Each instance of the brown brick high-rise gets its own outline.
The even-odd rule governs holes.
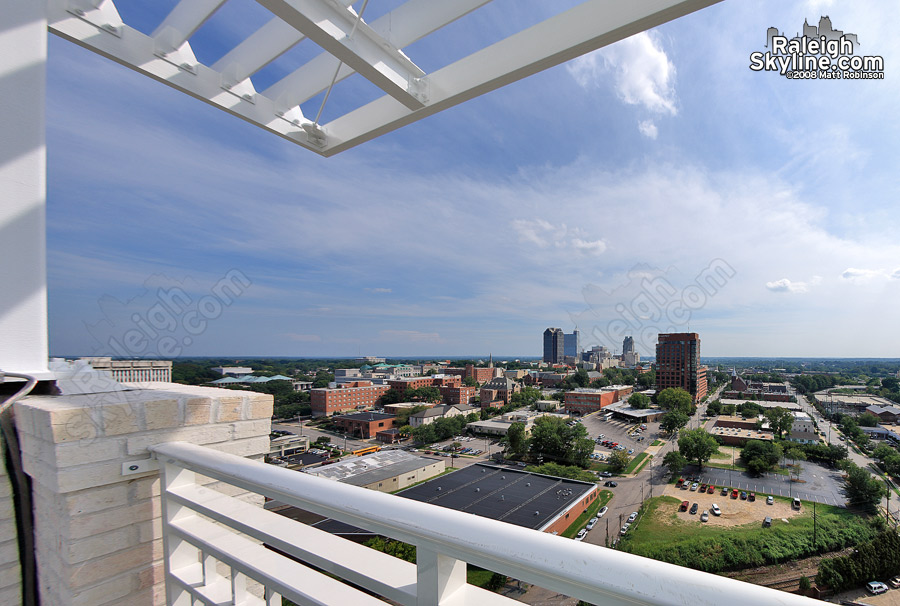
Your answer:
[[[700,339],[698,333],[671,333],[658,335],[658,343],[656,349],[656,383],[658,391],[668,388],[681,388],[690,393],[694,402],[699,402],[707,393],[706,369],[700,366]]]

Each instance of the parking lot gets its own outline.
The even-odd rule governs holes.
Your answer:
[[[700,473],[695,465],[689,465],[683,470],[683,474],[701,478],[698,482],[732,487],[736,489],[787,497],[796,496],[803,500],[845,507],[846,500],[843,493],[843,482],[840,471],[829,469],[812,462],[802,462],[801,482],[791,481],[789,476],[771,473],[760,477],[753,477],[749,473],[706,467]]]
[[[603,420],[603,411],[597,413],[593,413],[582,418],[582,422],[585,427],[590,438],[594,440],[602,433],[605,440],[610,440],[624,447],[626,451],[631,450],[635,451],[629,456],[635,456],[646,449],[659,436],[659,422],[646,423],[646,429],[632,435],[628,433],[642,424],[618,419],[612,419],[608,421]],[[595,453],[602,454],[605,458],[614,450],[595,442]]]

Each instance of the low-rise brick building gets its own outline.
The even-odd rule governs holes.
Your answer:
[[[334,419],[335,424],[342,430],[354,436],[358,436],[364,439],[369,439],[375,437],[378,432],[383,430],[392,428],[396,419],[395,415],[384,413],[364,412],[350,414],[337,416]]]
[[[474,386],[461,386],[445,386],[439,388],[442,396],[443,402],[448,405],[468,405],[475,401],[476,389]]]
[[[482,403],[491,403],[502,402],[501,406],[509,403],[513,394],[521,392],[521,385],[514,380],[504,377],[500,377],[490,380],[481,387],[479,394]]]
[[[595,412],[629,396],[632,392],[632,386],[611,386],[603,388],[583,388],[570,391],[565,393],[565,409],[570,413],[585,415]]]
[[[370,409],[376,406],[380,397],[390,389],[388,385],[375,385],[368,381],[355,381],[333,388],[321,388],[311,389],[311,401],[312,417],[330,416],[348,411]]]

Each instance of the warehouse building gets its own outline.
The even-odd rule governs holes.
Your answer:
[[[445,461],[416,456],[401,450],[385,450],[379,452],[315,468],[307,472],[309,474],[382,492],[392,492],[433,477],[443,472],[445,468]]]

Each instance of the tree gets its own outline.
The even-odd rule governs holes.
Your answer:
[[[867,470],[848,461],[847,470],[847,491],[850,505],[860,507],[873,513],[877,510],[877,506],[887,490],[882,481],[871,476]]]
[[[707,405],[707,416],[717,416],[721,414],[722,405],[719,400],[715,400]]]
[[[472,387],[478,387],[478,382],[472,377],[465,377],[462,382],[462,385]]]
[[[562,465],[554,462],[548,462],[539,466],[531,465],[525,468],[526,471],[552,476],[584,481],[591,482],[596,481],[596,476],[590,471],[585,470],[577,466]]]
[[[687,465],[688,461],[680,452],[673,450],[666,454],[663,459],[663,463],[669,470],[673,477],[676,475],[680,474],[681,470]]]
[[[530,449],[533,454],[555,461],[587,467],[595,443],[587,437],[587,431],[581,422],[570,426],[559,417],[542,416],[536,419],[533,427],[530,442]]]
[[[881,420],[872,413],[866,412],[858,417],[857,422],[860,427],[876,427]]]
[[[669,433],[673,433],[678,430],[687,425],[689,421],[688,415],[682,412],[673,410],[668,412],[661,417],[661,429]]]
[[[397,412],[397,418],[395,422],[395,425],[403,426],[408,424],[410,416],[418,412],[428,409],[428,407],[424,405],[419,406],[415,406],[407,408],[404,408]]]
[[[764,415],[769,422],[770,427],[777,437],[781,438],[784,432],[789,432],[793,424],[794,417],[790,411],[782,407],[775,407],[765,411]]]
[[[758,404],[750,401],[745,401],[741,406],[741,410],[740,410],[742,417],[746,418],[753,417],[757,417],[760,413],[762,411],[762,407]]]
[[[660,392],[657,398],[657,402],[660,407],[667,410],[676,410],[689,415],[693,402],[691,395],[686,391],[680,388],[666,388]]]
[[[744,464],[753,475],[761,475],[776,466],[780,460],[782,455],[782,448],[773,442],[760,440],[749,440],[741,451],[740,458]]]
[[[639,409],[646,409],[650,407],[650,398],[642,393],[634,393],[628,398],[628,403],[632,408]]]
[[[801,470],[801,466],[796,461],[804,461],[808,459],[804,450],[798,446],[794,446],[785,452],[785,457],[786,457],[792,460],[793,465],[797,478],[799,478]]]
[[[696,460],[701,470],[704,462],[708,461],[714,453],[718,452],[718,443],[713,436],[701,428],[682,431],[678,441],[679,452],[690,461]]]
[[[516,456],[521,456],[526,452],[527,446],[527,441],[525,435],[525,424],[517,422],[511,424],[507,432],[506,437],[510,453]]]
[[[626,469],[631,459],[624,451],[615,450],[609,457],[608,462],[609,468],[615,473],[620,473]]]

